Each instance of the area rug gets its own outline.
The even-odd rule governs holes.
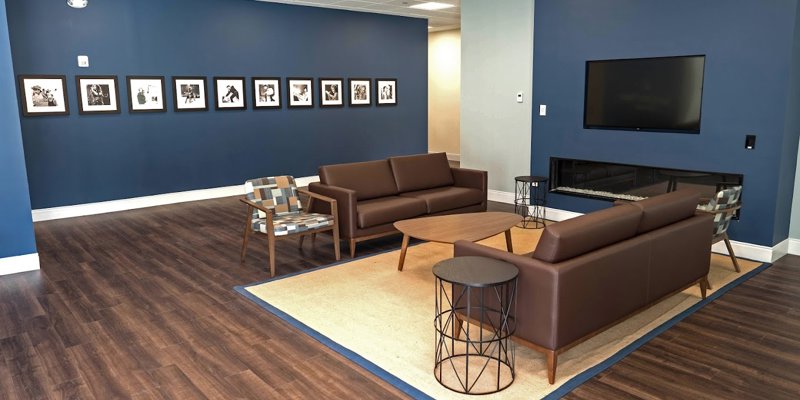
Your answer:
[[[434,345],[434,279],[430,268],[438,261],[452,257],[452,244],[424,243],[409,248],[403,271],[397,271],[399,249],[236,288],[241,294],[387,381],[414,398],[459,399],[472,397],[453,392],[440,385],[433,377]],[[709,280],[713,288],[707,300],[702,302],[697,285],[670,297],[560,355],[555,385],[547,384],[545,356],[524,346],[516,346],[516,379],[510,387],[499,393],[480,397],[484,399],[534,399],[559,397],[611,365],[672,325],[735,286],[770,265],[740,259],[741,273],[735,273],[730,258],[722,255],[713,255]],[[542,230],[515,229],[512,233],[515,252],[526,253],[533,250]],[[479,242],[500,249],[506,248],[503,234]]]

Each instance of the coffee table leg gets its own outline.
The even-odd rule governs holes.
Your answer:
[[[402,242],[401,250],[398,267],[398,271],[402,271],[409,241],[410,237],[406,234],[404,234]]]
[[[511,229],[505,231],[505,235],[507,246],[507,248],[508,252],[513,253],[513,249],[511,233]]]

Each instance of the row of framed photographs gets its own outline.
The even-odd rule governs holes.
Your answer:
[[[18,78],[24,116],[69,115],[65,75],[20,75]],[[288,107],[314,107],[316,93],[320,107],[344,107],[344,78],[318,78],[318,91],[314,92],[314,78],[286,78],[285,96]],[[120,113],[117,75],[102,76],[76,76],[80,114]],[[165,78],[161,76],[126,76],[127,81],[129,112],[166,112],[165,91]],[[397,105],[397,79],[374,79],[375,93],[373,97],[371,78],[349,78],[348,83],[349,91],[349,106],[371,106],[375,97],[375,106]],[[172,78],[174,94],[174,111],[208,111],[208,92],[206,86],[206,77],[178,76]],[[243,110],[247,108],[245,92],[245,77],[214,77],[215,97],[215,109],[220,110]],[[281,77],[253,77],[251,88],[254,109],[274,109],[282,107],[282,92]]]

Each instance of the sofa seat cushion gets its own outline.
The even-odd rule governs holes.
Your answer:
[[[409,192],[453,185],[454,179],[445,153],[432,153],[428,154],[406,156],[392,157],[388,159],[399,192]]]
[[[319,168],[320,183],[350,189],[355,191],[357,200],[365,200],[388,196],[396,195],[398,192],[393,173],[387,160],[372,161],[341,164],[323,166]]]
[[[642,210],[642,215],[637,232],[639,234],[649,232],[693,216],[700,200],[700,193],[694,190],[688,189],[679,190],[630,203],[630,204]]]
[[[427,209],[427,213],[435,213],[474,205],[481,204],[484,198],[483,192],[477,189],[451,186],[424,190],[404,193],[399,194],[402,197],[409,197],[422,200],[426,203]]]
[[[416,217],[427,213],[427,207],[424,200],[409,197],[389,196],[381,198],[357,202],[357,219],[358,227],[362,229],[383,224]]]
[[[623,204],[563,221],[547,226],[544,230],[533,254],[534,258],[551,263],[557,263],[630,238],[636,235],[642,213],[640,209],[630,204]]]

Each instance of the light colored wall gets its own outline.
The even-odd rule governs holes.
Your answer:
[[[460,112],[461,80],[461,37],[460,30],[449,30],[451,31],[433,32],[429,34],[428,51],[428,150],[432,152],[445,152],[455,155],[460,154]]]
[[[529,174],[531,163],[532,70],[533,60],[533,28],[534,0],[506,0],[502,1],[462,0],[461,5],[461,166],[468,168],[483,169],[489,171],[489,189],[509,192],[514,192],[514,177]],[[517,92],[524,92],[524,103],[516,103]]]
[[[797,165],[794,184],[794,191],[793,195],[789,237],[791,239],[800,239],[800,152],[798,152]]]

